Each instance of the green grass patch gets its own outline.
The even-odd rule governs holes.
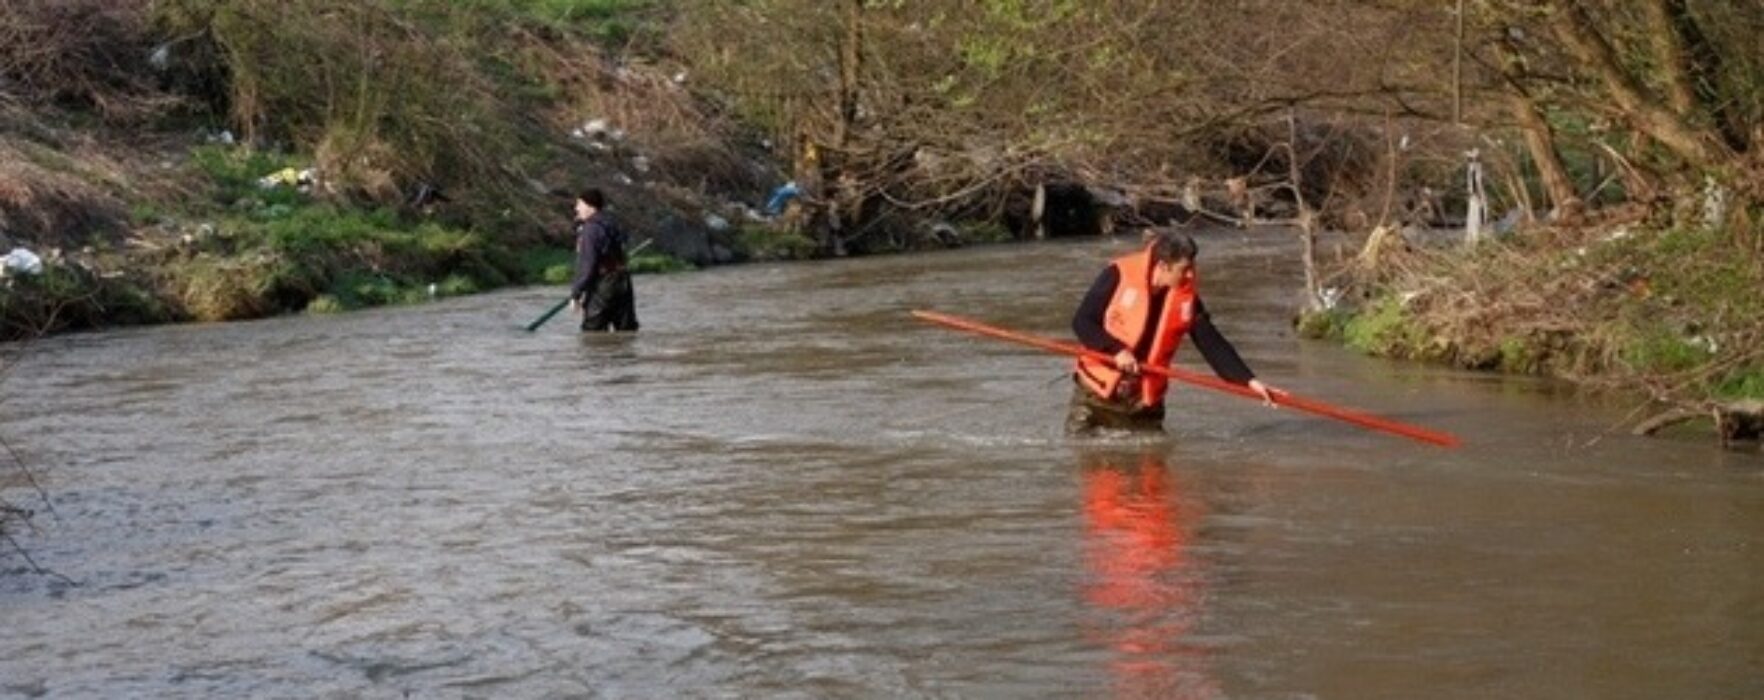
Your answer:
[[[662,4],[657,0],[400,0],[399,4],[405,11],[428,20],[447,19],[455,23],[512,22],[558,30],[570,30],[607,44],[623,44],[639,36],[653,35],[661,30],[649,17]]]
[[[457,273],[449,275],[436,285],[436,295],[443,297],[463,296],[479,293],[482,289],[480,283],[471,277]]]
[[[1349,346],[1362,352],[1379,356],[1410,357],[1419,355],[1425,338],[1421,330],[1414,325],[1403,312],[1402,304],[1396,298],[1385,298],[1347,320],[1342,329],[1342,337]]]
[[[1709,351],[1666,328],[1656,326],[1640,329],[1626,341],[1620,352],[1621,359],[1631,370],[1648,373],[1677,373],[1697,367],[1709,361],[1713,357]]]
[[[329,293],[333,296],[347,309],[396,304],[406,299],[406,288],[397,281],[384,275],[367,272],[351,272],[341,277],[332,284]]]
[[[523,251],[520,257],[521,281],[527,284],[546,284],[553,285],[569,283],[573,276],[574,254],[572,250],[561,248],[536,248]]]
[[[641,252],[632,257],[629,264],[630,269],[633,274],[656,274],[688,271],[696,269],[692,264],[668,254],[655,252]]]
[[[1764,267],[1755,259],[1736,252],[1726,234],[1706,229],[1669,231],[1659,237],[1646,253],[1644,272],[1651,273],[1654,290],[1661,295],[1704,314],[1737,315],[1753,318],[1764,318]]]
[[[818,251],[818,245],[806,236],[779,229],[753,224],[748,224],[741,227],[737,234],[735,242],[737,248],[749,258],[760,260],[798,259],[813,257]]]
[[[520,256],[521,280],[527,284],[541,284],[554,285],[570,283],[574,276],[575,255],[571,250],[559,248],[540,248],[524,251]],[[690,263],[665,253],[644,251],[633,255],[629,263],[629,268],[633,274],[653,274],[689,271],[697,268]]]
[[[1753,399],[1764,400],[1764,365],[1754,365],[1729,374],[1715,387],[1713,393],[1721,399],[1734,400]]]
[[[339,298],[331,294],[321,294],[313,299],[304,309],[305,313],[318,314],[332,314],[341,313],[348,310]]]
[[[170,264],[169,283],[192,317],[204,320],[226,320],[258,317],[297,309],[320,313],[382,305],[416,303],[435,297],[469,294],[524,279],[524,258],[498,239],[433,221],[409,219],[390,209],[358,210],[327,203],[259,204],[246,211],[229,212],[214,221],[214,235],[199,242],[199,254]]]
[[[1509,372],[1530,374],[1538,372],[1541,368],[1541,355],[1532,343],[1523,338],[1512,336],[1505,336],[1497,344],[1499,358],[1498,363],[1501,370]]]
[[[0,341],[26,339],[45,333],[105,326],[150,324],[178,320],[176,311],[144,286],[145,279],[130,277],[101,277],[86,269],[46,263],[43,272],[37,275],[10,275],[0,282]]]
[[[216,187],[215,195],[216,203],[226,207],[233,207],[242,201],[253,202],[261,206],[282,205],[293,206],[307,201],[307,197],[294,187],[281,186],[270,188],[259,187],[261,178],[289,169],[300,170],[308,166],[288,155],[239,147],[209,145],[195,148],[191,154],[190,165],[210,180]]]
[[[1337,340],[1344,338],[1347,325],[1354,315],[1345,308],[1339,307],[1323,310],[1308,310],[1301,313],[1297,320],[1296,329],[1301,337],[1312,339]]]

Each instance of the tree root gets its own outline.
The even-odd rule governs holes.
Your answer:
[[[1707,402],[1696,405],[1681,405],[1643,421],[1631,431],[1637,435],[1652,435],[1665,428],[1700,418],[1711,418],[1724,447],[1729,447],[1738,442],[1758,442],[1764,439],[1764,401],[1747,400],[1728,402]]]

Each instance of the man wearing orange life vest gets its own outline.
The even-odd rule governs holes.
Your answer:
[[[1073,330],[1084,347],[1113,356],[1113,363],[1080,358],[1075,369],[1076,385],[1067,422],[1068,432],[1082,434],[1102,428],[1136,430],[1161,430],[1165,411],[1163,401],[1168,381],[1163,377],[1138,371],[1142,365],[1169,367],[1184,334],[1190,336],[1211,368],[1223,380],[1246,385],[1272,404],[1272,389],[1256,379],[1235,349],[1214,326],[1199,296],[1194,261],[1198,247],[1190,237],[1173,231],[1161,231],[1150,237],[1146,248],[1117,259],[1098,276],[1073,317]]]

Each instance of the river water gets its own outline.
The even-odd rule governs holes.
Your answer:
[[[18,536],[39,562],[78,583],[29,573],[16,553],[0,553],[0,697],[487,697],[1764,698],[1764,458],[1716,450],[1703,439],[1647,440],[1603,433],[1631,407],[1573,396],[1552,384],[1376,360],[1292,337],[1288,322],[1296,276],[1293,248],[1278,232],[1203,236],[1203,292],[1219,324],[1263,377],[1279,387],[1458,433],[1467,447],[1445,451],[1193,389],[1174,394],[1167,438],[1067,440],[1060,428],[1071,386],[1061,359],[917,324],[906,311],[928,307],[1062,337],[1079,293],[1125,242],[1076,242],[808,264],[745,266],[639,280],[641,335],[580,338],[563,317],[534,335],[517,330],[560,292],[530,289],[357,314],[66,336],[37,343],[0,394],[0,430],[41,473],[55,508]]]

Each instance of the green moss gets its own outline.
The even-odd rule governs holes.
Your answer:
[[[1504,371],[1518,373],[1534,373],[1539,371],[1541,353],[1532,343],[1523,338],[1508,335],[1498,342],[1499,368]]]
[[[1409,357],[1419,355],[1425,335],[1404,315],[1402,304],[1394,298],[1385,298],[1350,319],[1344,324],[1342,335],[1346,343],[1351,347],[1365,353],[1382,356]]]
[[[1333,309],[1323,310],[1308,310],[1301,313],[1296,322],[1296,328],[1301,337],[1313,339],[1343,339],[1347,325],[1353,315],[1341,306]]]

